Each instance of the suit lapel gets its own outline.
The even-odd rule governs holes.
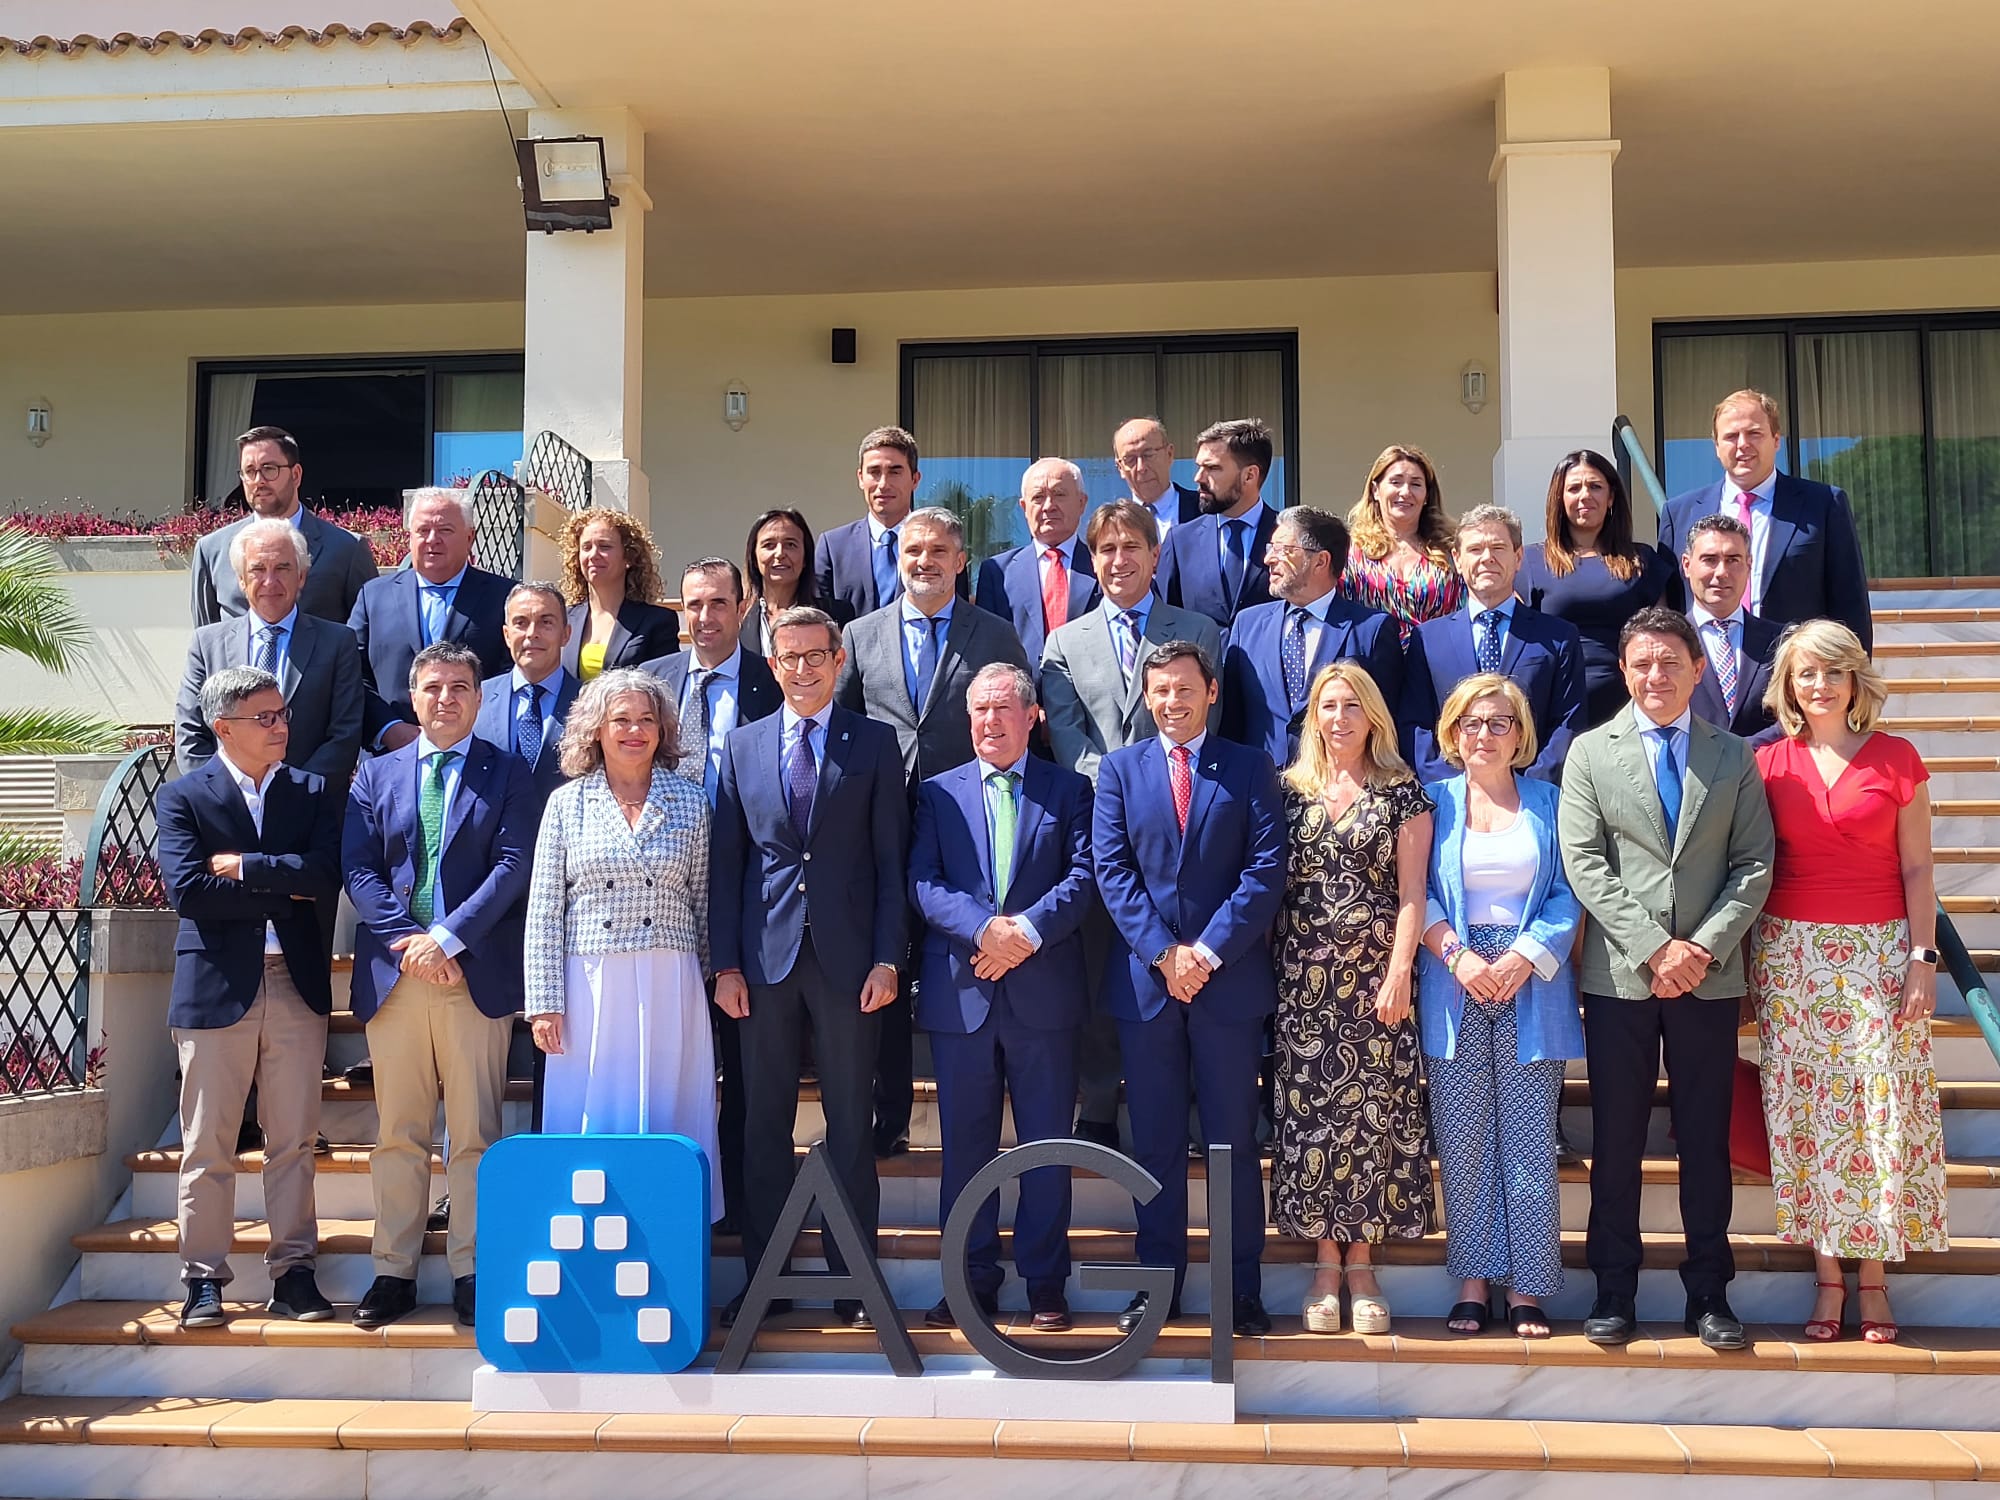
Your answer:
[[[980,893],[989,904],[994,901],[995,891],[993,880],[993,850],[986,811],[984,777],[987,767],[976,758],[965,770],[959,782],[955,798],[965,819],[975,848],[980,878]],[[1020,843],[1017,820],[1016,863],[1018,867]]]
[[[463,757],[455,793],[446,807],[440,843],[440,855],[449,848],[468,815],[474,800],[484,794],[488,766],[493,753],[482,740],[468,739],[461,742]]]
[[[955,664],[961,661],[964,642],[975,626],[970,613],[974,607],[962,598],[953,602],[951,618],[940,642],[936,667],[917,720],[920,725],[940,700],[940,694],[948,692],[947,681]]]
[[[212,804],[218,807],[228,832],[232,835],[240,850],[262,850],[261,839],[233,775],[218,755],[203,768],[209,779],[208,792]]]
[[[823,819],[823,810],[844,776],[846,759],[851,743],[852,725],[839,709],[830,712],[827,722],[826,742],[820,761],[817,787],[809,820],[808,842],[816,836]],[[789,828],[789,808],[785,808],[785,821]]]
[[[1674,851],[1676,857],[1687,842],[1691,829],[1700,813],[1717,770],[1720,758],[1719,731],[1699,718],[1690,722],[1685,773],[1683,779],[1683,801],[1676,827]]]
[[[1069,571],[1069,598],[1067,619],[1076,619],[1085,611],[1093,607],[1098,598],[1094,569],[1087,548],[1083,546],[1079,534],[1078,542],[1072,551],[1072,565]]]
[[[1757,597],[1760,607],[1776,581],[1777,573],[1801,520],[1799,497],[1788,481],[1788,476],[1781,474],[1776,478],[1770,510],[1763,562],[1759,570],[1760,582]]]
[[[1529,643],[1521,628],[1525,606],[1517,602],[1508,626],[1503,643],[1502,658],[1502,672],[1511,677],[1516,677],[1519,663]]]
[[[1671,850],[1662,807],[1641,731],[1636,721],[1636,710],[1629,708],[1620,711],[1624,715],[1622,729],[1611,738],[1610,751],[1624,771],[1649,819],[1657,840],[1657,846],[1671,862]],[[1684,797],[1683,824],[1687,820]]]
[[[1200,754],[1190,759],[1191,795],[1186,829],[1194,829],[1200,826],[1215,795],[1216,780],[1220,773],[1220,759],[1215,750],[1215,737],[1212,729],[1204,740]],[[1176,829],[1180,839],[1180,851],[1177,861],[1177,871],[1184,866],[1188,849],[1192,843],[1185,830]],[[1169,776],[1168,814],[1172,818],[1171,780]]]
[[[1012,873],[1010,877],[1010,885],[1017,878],[1044,827],[1052,820],[1046,801],[1049,792],[1046,786],[1048,764],[1030,755],[1024,767]]]
[[[302,612],[294,620],[294,627],[278,672],[282,694],[288,704],[292,701],[303,679],[305,668],[310,665],[313,656],[316,633],[307,622],[310,618]]]
[[[626,642],[630,640],[632,634],[625,624],[625,614],[632,601],[628,600],[621,604],[606,644],[605,663],[608,669],[617,659]]]

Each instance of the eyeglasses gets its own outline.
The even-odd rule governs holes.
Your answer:
[[[1492,715],[1488,716],[1468,716],[1460,720],[1458,728],[1460,735],[1467,737],[1477,737],[1483,733],[1499,739],[1513,733],[1518,721],[1513,715]]]
[[[829,647],[802,652],[780,653],[775,658],[778,665],[788,671],[797,671],[803,668],[816,669],[826,664],[837,653]]]
[[[276,710],[268,710],[249,715],[222,715],[222,719],[243,722],[253,722],[263,729],[269,730],[279,723],[289,723],[292,717],[292,711],[289,705]]]
[[[259,466],[241,471],[240,478],[247,483],[260,479],[271,483],[297,465],[274,462],[268,462]]]
[[[1168,451],[1167,446],[1162,445],[1143,448],[1118,457],[1115,462],[1120,469],[1129,469],[1137,466],[1141,463],[1153,461]]]
[[[1846,682],[1851,674],[1847,669],[1839,668],[1811,669],[1805,668],[1793,672],[1793,682],[1806,686],[1837,686]]]

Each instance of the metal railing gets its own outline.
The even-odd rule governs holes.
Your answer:
[[[45,1092],[74,1092],[88,1085],[87,1024],[92,913],[82,909],[0,911],[0,1099]]]
[[[1937,918],[1937,943],[1946,968],[1965,1001],[1968,1011],[1996,1059],[2000,1059],[2000,1013],[1982,976],[1952,921],[1940,906]]]
[[[522,485],[547,492],[567,509],[572,511],[588,509],[592,502],[592,466],[588,456],[553,432],[543,431],[536,436],[529,448],[520,471]]]
[[[474,565],[485,571],[516,579],[522,577],[525,543],[526,504],[524,487],[501,472],[489,469],[475,478],[470,487],[474,503],[475,527]]]
[[[1653,502],[1656,513],[1663,514],[1669,498],[1629,418],[1621,414],[1615,419],[1611,429],[1613,454],[1628,496],[1636,494],[1635,479]]]
[[[160,908],[167,905],[157,858],[157,827],[154,816],[154,798],[160,786],[174,774],[171,747],[152,744],[133,751],[120,762],[101,793],[85,850],[79,901],[81,907],[123,907]]]

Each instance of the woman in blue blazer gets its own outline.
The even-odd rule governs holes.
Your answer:
[[[1487,1329],[1491,1283],[1508,1287],[1508,1323],[1520,1337],[1545,1338],[1551,1331],[1539,1301],[1561,1287],[1555,1122],[1565,1061],[1585,1052],[1574,975],[1568,961],[1581,913],[1564,875],[1557,842],[1557,786],[1515,774],[1535,761],[1538,740],[1527,700],[1510,678],[1476,673],[1449,694],[1437,727],[1437,745],[1463,773],[1426,788],[1435,805],[1426,925],[1419,965],[1418,1013],[1446,1203],[1448,1267],[1464,1284],[1446,1325],[1454,1332],[1474,1335]]]

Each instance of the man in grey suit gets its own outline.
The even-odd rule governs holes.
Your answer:
[[[1028,670],[1025,653],[1011,623],[958,597],[957,582],[968,561],[961,524],[953,512],[932,506],[910,512],[899,529],[897,566],[902,591],[893,603],[846,624],[841,637],[845,659],[836,688],[836,700],[846,708],[891,726],[897,734],[911,803],[920,783],[974,758],[967,692],[978,671],[996,661]],[[913,1082],[911,1003],[905,992],[884,1008],[875,1102],[875,1151],[880,1158],[907,1151]],[[923,933],[913,933],[913,945],[921,945]]]
[[[355,637],[345,625],[315,617],[302,606],[302,594],[312,575],[308,544],[301,530],[282,518],[257,518],[235,532],[227,561],[240,594],[248,601],[248,614],[202,626],[194,632],[176,708],[175,749],[182,775],[189,774],[216,755],[216,737],[201,709],[202,686],[212,674],[229,667],[254,666],[270,672],[279,680],[291,722],[285,762],[324,778],[329,794],[342,799],[359,753],[364,699],[361,664]]]
[[[1095,781],[1103,755],[1155,737],[1159,731],[1145,700],[1140,664],[1156,645],[1180,639],[1196,643],[1213,662],[1221,659],[1220,627],[1208,615],[1164,603],[1151,592],[1161,537],[1154,507],[1132,498],[1104,504],[1091,518],[1084,536],[1104,597],[1100,604],[1051,632],[1044,648],[1040,688],[1055,761]],[[1122,1068],[1115,1022],[1093,1005],[1080,1039],[1077,1137],[1118,1148],[1117,1097]],[[1112,934],[1108,916],[1094,903],[1082,929],[1093,995]]]
[[[1739,1005],[1746,988],[1742,944],[1770,889],[1776,842],[1763,784],[1748,743],[1690,713],[1690,700],[1707,664],[1701,643],[1685,615],[1656,606],[1635,614],[1621,631],[1619,657],[1633,705],[1574,741],[1564,763],[1559,830],[1566,874],[1586,913],[1580,961],[1594,1134],[1587,1254],[1597,1293],[1583,1331],[1594,1344],[1624,1344],[1636,1333],[1636,1297],[1643,1252],[1640,1230],[1641,1167],[1664,1047],[1686,1251],[1680,1272],[1687,1296],[1684,1327],[1712,1349],[1742,1349],[1747,1338],[1725,1295],[1735,1270],[1728,1234],[1733,1192],[1729,1144]]]
[[[282,519],[302,532],[309,555],[310,571],[298,604],[306,615],[345,624],[362,585],[378,575],[368,544],[301,505],[298,495],[303,476],[299,446],[291,434],[276,426],[256,426],[238,438],[240,480],[252,514],[199,540],[192,563],[192,619],[197,627],[244,615],[249,607],[230,561],[236,535],[258,519]]]

